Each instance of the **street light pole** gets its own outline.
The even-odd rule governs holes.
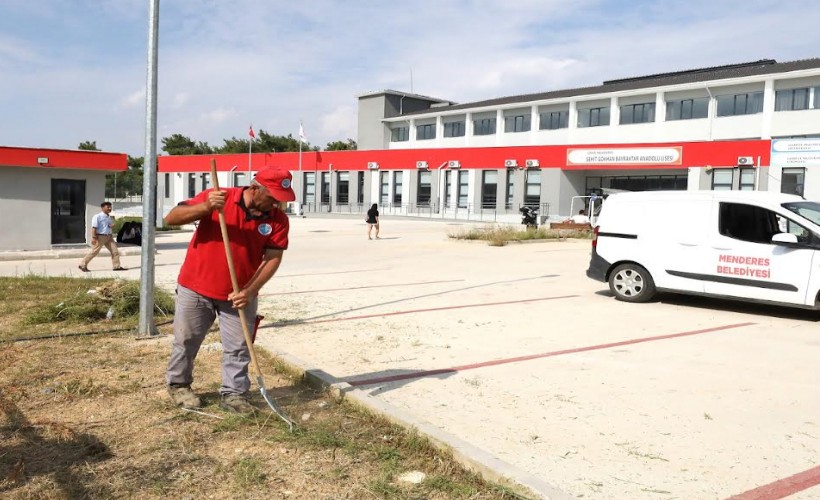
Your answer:
[[[154,261],[156,214],[156,171],[156,150],[157,96],[158,80],[157,75],[159,6],[160,0],[149,0],[148,53],[146,89],[146,112],[145,161],[143,173],[143,204],[140,288],[140,303],[138,335],[145,336],[158,334],[154,318],[155,263]]]

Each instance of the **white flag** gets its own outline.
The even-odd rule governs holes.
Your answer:
[[[306,144],[306,137],[304,131],[304,129],[301,122],[300,121],[299,132],[300,141]]]

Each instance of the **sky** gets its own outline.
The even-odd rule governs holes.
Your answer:
[[[224,139],[248,137],[248,129],[298,137],[300,121],[309,144],[323,148],[331,141],[357,139],[357,96],[390,88],[463,103],[500,97],[596,85],[606,80],[767,59],[781,62],[820,57],[820,4],[815,0],[411,0],[396,2],[373,0],[161,0],[159,19],[157,150],[161,155],[161,138],[177,133],[219,147]],[[0,146],[75,149],[82,141],[94,141],[101,150],[145,156],[147,53],[149,0],[0,0]]]

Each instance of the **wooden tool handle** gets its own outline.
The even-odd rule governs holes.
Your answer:
[[[223,209],[219,209],[218,214],[222,238],[224,245],[232,286],[234,293],[239,293],[240,289],[231,250],[226,221]],[[258,363],[255,353],[244,307],[238,309],[240,319],[246,343],[249,350],[251,361],[261,381],[263,375]],[[211,179],[214,189],[220,191],[217,173],[216,159],[211,158]]]

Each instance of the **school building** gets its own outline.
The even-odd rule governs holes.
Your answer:
[[[461,104],[448,100],[392,90],[367,93],[358,98],[358,151],[253,154],[216,156],[222,186],[246,185],[253,172],[266,165],[292,171],[298,200],[303,212],[360,213],[376,202],[384,214],[516,222],[522,206],[537,207],[542,217],[564,218],[587,204],[589,199],[621,190],[750,189],[798,193],[810,199],[820,199],[820,58],[778,63],[767,60],[604,81],[597,86],[499,98]],[[166,209],[209,186],[210,156],[161,156],[159,160],[159,199]]]

